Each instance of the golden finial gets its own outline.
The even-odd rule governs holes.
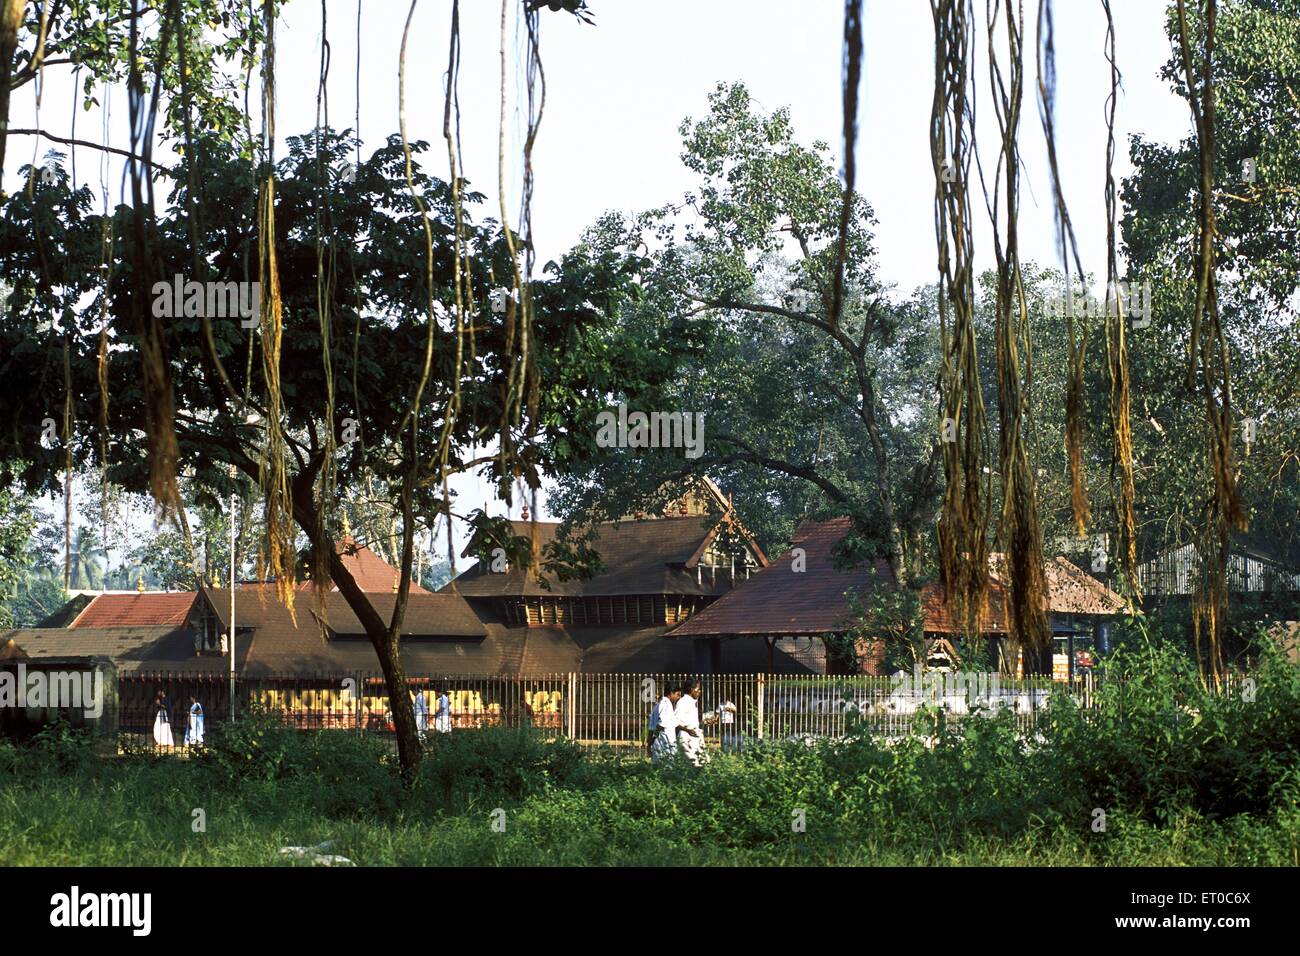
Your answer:
[[[141,593],[145,592],[145,585],[144,580],[142,575],[138,579],[137,587],[137,591]]]

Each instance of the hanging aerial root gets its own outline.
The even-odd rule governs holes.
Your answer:
[[[969,635],[977,633],[988,606],[988,491],[983,473],[986,423],[976,347],[971,220],[967,181],[973,144],[973,119],[967,99],[968,65],[972,59],[969,7],[960,0],[931,0],[935,31],[935,90],[931,121],[931,148],[936,187],[935,217],[940,276],[938,295],[941,333],[942,365],[939,385],[941,449],[946,481],[937,528],[941,572],[946,598]]]
[[[999,407],[999,462],[1003,493],[999,532],[1007,551],[1007,628],[1012,647],[1040,650],[1050,646],[1051,640],[1045,609],[1047,605],[1035,477],[1030,462],[1026,438],[1030,408],[1025,383],[1032,380],[1030,351],[1025,347],[1022,370],[1021,342],[1029,343],[1029,316],[1018,249],[1019,124],[1024,84],[1023,43],[1023,14],[1008,6],[1006,25],[1009,66],[1009,87],[1000,67],[995,42],[999,3],[993,0],[988,9],[989,64],[1001,137],[999,168],[1004,177],[1006,222],[1004,246],[999,230],[996,194],[990,205],[997,265],[995,328]]]
[[[1091,513],[1087,492],[1084,458],[1083,396],[1084,370],[1088,333],[1086,314],[1075,315],[1070,267],[1072,260],[1081,284],[1086,281],[1071,220],[1062,189],[1057,158],[1054,118],[1055,77],[1054,25],[1051,0],[1040,0],[1038,14],[1038,38],[1037,51],[1039,112],[1046,142],[1053,193],[1057,248],[1063,265],[1065,295],[1071,304],[1066,310],[1069,346],[1065,441],[1071,481],[1072,518],[1079,537],[1086,535]]]
[[[1117,195],[1113,171],[1115,149],[1114,126],[1120,80],[1116,56],[1114,23],[1109,0],[1101,0],[1107,23],[1106,53],[1111,75],[1111,87],[1106,106],[1107,138],[1105,176],[1105,200],[1107,219],[1107,274],[1106,343],[1109,408],[1112,436],[1112,497],[1118,534],[1118,552],[1126,586],[1126,597],[1132,610],[1142,598],[1137,574],[1135,501],[1136,497],[1131,424],[1131,383],[1124,297],[1119,294],[1119,275],[1117,251]],[[1119,468],[1119,497],[1114,496],[1115,468]]]
[[[274,100],[274,0],[265,0],[263,11],[266,29],[266,49],[264,65],[264,117],[267,147],[267,170],[259,191],[258,204],[259,234],[258,238],[263,372],[266,391],[266,448],[260,476],[265,498],[265,520],[270,573],[275,577],[278,596],[296,622],[294,599],[296,576],[296,559],[293,509],[286,456],[280,371],[282,328],[281,299],[275,237],[275,177],[272,157],[275,133]]]
[[[1217,13],[1217,0],[1206,0],[1202,17],[1203,37],[1199,84],[1194,76],[1185,0],[1177,0],[1180,47],[1189,102],[1197,138],[1199,162],[1199,217],[1196,268],[1196,296],[1191,328],[1188,384],[1199,384],[1204,401],[1208,430],[1207,464],[1214,482],[1198,551],[1201,565],[1193,607],[1198,644],[1203,627],[1207,644],[1202,668],[1217,685],[1223,678],[1222,652],[1228,611],[1227,575],[1232,532],[1246,528],[1246,516],[1236,479],[1232,443],[1232,394],[1229,353],[1218,307],[1216,264],[1216,219],[1213,206],[1215,146],[1215,87],[1213,69]]]

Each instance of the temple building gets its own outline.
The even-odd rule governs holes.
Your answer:
[[[591,577],[562,580],[558,574],[541,569],[561,530],[559,521],[511,521],[515,536],[532,541],[537,558],[531,567],[493,567],[493,561],[482,560],[442,588],[442,593],[457,593],[469,603],[486,627],[507,629],[508,639],[523,644],[527,673],[548,669],[557,672],[681,673],[714,669],[709,646],[663,640],[667,634],[766,567],[767,556],[735,517],[732,505],[715,483],[706,479],[695,490],[653,515],[640,514],[582,529],[592,533],[585,543],[598,555],[603,569]],[[762,669],[766,656],[756,652],[737,658],[736,665]]]
[[[897,586],[887,562],[877,559],[846,569],[836,566],[834,548],[852,529],[852,519],[845,517],[822,522],[805,521],[797,528],[791,547],[746,582],[670,632],[669,639],[709,648],[694,655],[720,664],[710,669],[725,672],[741,670],[732,662],[737,656],[747,661],[756,646],[766,653],[768,663],[759,669],[775,672],[778,652],[806,673],[839,672],[881,674],[886,669],[883,638],[856,639],[850,652],[838,656],[830,651],[838,638],[853,634],[854,620],[873,595]],[[1055,641],[1064,643],[1065,677],[1072,673],[1075,659],[1073,641],[1127,610],[1123,598],[1063,558],[1045,561],[1046,608]],[[928,665],[953,666],[959,657],[957,648],[963,627],[951,614],[941,586],[929,583],[920,589],[919,609]],[[1005,556],[990,555],[990,600],[978,623],[978,631],[988,639],[1000,668],[1010,671],[1022,668],[1020,662],[1007,659],[1005,614]]]

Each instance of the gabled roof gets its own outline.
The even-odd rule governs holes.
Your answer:
[[[695,637],[822,634],[842,629],[851,615],[849,592],[866,593],[878,587],[894,587],[894,578],[886,562],[878,559],[848,570],[835,568],[832,556],[834,546],[852,529],[852,518],[842,517],[823,522],[805,522],[797,528],[791,548],[762,570],[672,631],[671,637]],[[1110,615],[1125,611],[1124,599],[1062,557],[1045,562],[1048,610],[1059,613]],[[942,585],[933,583],[922,586],[920,595],[925,631],[935,633],[960,633],[963,629],[948,607]],[[983,633],[1005,633],[1005,583],[999,569],[1005,558],[992,554],[989,603],[979,627]],[[804,572],[793,571],[795,549],[803,549]]]
[[[111,657],[120,672],[143,670],[172,670],[224,672],[230,667],[228,657],[194,655],[194,634],[183,629],[168,627],[115,626],[110,628],[31,628],[0,633],[0,645],[7,638],[19,642],[33,660],[72,657]],[[246,657],[247,648],[236,647],[237,667]]]
[[[180,627],[187,618],[196,596],[194,592],[129,592],[125,593],[108,593],[97,595],[67,626],[74,629],[83,628],[139,627]]]
[[[730,573],[696,573],[696,565],[716,533],[709,518],[696,515],[597,524],[588,546],[598,554],[606,570],[590,579],[561,581],[553,575],[545,575],[549,589],[539,583],[534,569],[512,568],[496,574],[481,560],[442,589],[469,597],[530,596],[602,596],[659,594],[714,595],[731,590]],[[530,539],[535,532],[538,552],[545,561],[545,549],[554,541],[561,523],[553,521],[511,521],[516,536]],[[761,565],[765,558],[754,544],[753,549]]]
[[[886,562],[880,559],[846,571],[835,568],[831,551],[852,527],[852,518],[843,517],[824,522],[803,522],[796,530],[791,548],[744,582],[670,632],[673,637],[736,635],[814,635],[839,629],[850,610],[846,592],[872,589],[882,582],[891,587],[894,578]],[[795,551],[801,549],[800,565],[805,570],[795,571]]]
[[[350,537],[345,537],[337,543],[336,550],[342,562],[352,575],[362,591],[374,593],[393,593],[395,583],[398,579],[400,572],[381,558],[377,553]],[[410,594],[426,594],[430,593],[412,580],[410,587]],[[337,592],[337,586],[331,589]]]
[[[1049,608],[1052,612],[1091,615],[1115,615],[1125,613],[1128,604],[1123,597],[1062,556],[1058,556],[1045,563],[1046,584],[1049,592]]]
[[[337,592],[326,593],[322,610],[310,595],[301,595],[295,603],[297,624],[271,588],[252,593],[242,587],[236,594],[235,622],[240,629],[251,628],[269,635],[282,635],[290,631],[304,630],[318,634],[323,626],[334,634],[345,636],[364,636],[365,630],[344,597]],[[422,593],[409,595],[403,621],[402,637],[452,638],[481,639],[486,633],[484,627],[465,601],[459,595]],[[230,590],[203,588],[203,593],[208,605],[224,627],[229,628]],[[369,593],[367,599],[384,622],[391,619],[398,595],[390,593]]]

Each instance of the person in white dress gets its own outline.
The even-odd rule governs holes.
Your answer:
[[[437,700],[435,718],[435,730],[439,733],[450,733],[452,729],[450,710],[450,701],[448,692],[444,689],[439,692]]]
[[[424,691],[420,690],[415,692],[414,697],[414,715],[418,733],[423,737],[428,731],[428,706]]]
[[[155,699],[155,720],[153,726],[153,738],[157,747],[174,748],[174,741],[171,724],[171,711],[164,692],[159,691]]]
[[[658,763],[670,758],[678,752],[677,733],[676,705],[681,695],[680,689],[670,684],[652,712],[650,720],[647,747],[653,762]]]
[[[683,755],[695,766],[701,766],[707,758],[704,749],[704,743],[698,706],[698,701],[702,690],[701,683],[695,679],[685,684],[685,692],[680,698],[675,706],[675,716],[677,723],[678,742]]]
[[[195,696],[191,696],[191,704],[189,708],[187,726],[184,741],[186,746],[200,745],[204,744],[205,726],[204,713],[202,705]]]
[[[734,749],[736,745],[736,717],[737,709],[735,703],[729,699],[725,699],[717,708],[718,719],[720,726],[721,745],[723,749]]]

